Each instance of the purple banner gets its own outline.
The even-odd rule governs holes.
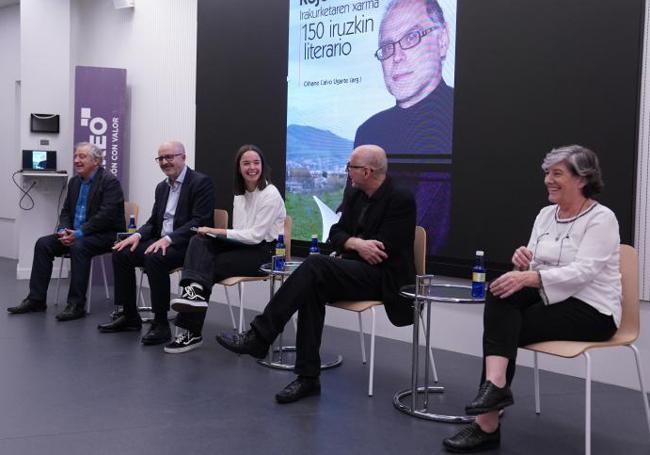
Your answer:
[[[75,115],[74,142],[90,142],[105,150],[103,166],[119,179],[126,177],[125,170],[126,162],[126,133],[127,129],[126,116],[126,69],[76,66],[75,71]]]

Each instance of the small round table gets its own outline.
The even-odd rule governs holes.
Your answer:
[[[430,309],[431,303],[475,304],[484,302],[484,298],[474,298],[471,294],[471,286],[465,285],[433,282],[433,275],[418,276],[416,284],[403,287],[400,291],[401,296],[413,298],[414,323],[413,328],[411,387],[396,393],[393,398],[393,403],[396,409],[409,415],[424,419],[448,423],[467,423],[473,421],[474,417],[438,414],[429,411],[429,393],[444,393],[445,388],[441,386],[429,386],[429,356],[425,355],[425,362],[424,382],[423,386],[418,386],[419,368],[419,328],[420,316],[426,304],[427,310],[426,327],[424,328],[426,348],[425,352],[429,352],[430,346],[430,330],[431,326]],[[422,407],[418,407],[418,396],[422,396]],[[406,404],[402,400],[410,395],[410,403]]]
[[[296,346],[285,346],[283,342],[283,333],[281,332],[276,341],[269,351],[268,355],[265,359],[261,359],[256,362],[262,365],[271,368],[285,370],[294,370],[294,365]],[[288,276],[289,276],[303,263],[299,261],[286,261],[282,269],[274,269],[271,263],[265,263],[259,268],[263,272],[269,274],[269,300],[272,299],[276,291],[275,283],[278,282],[282,285]],[[343,360],[342,355],[337,355],[334,359],[321,363],[321,370],[337,367],[341,364]]]

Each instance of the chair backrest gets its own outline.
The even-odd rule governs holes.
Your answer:
[[[416,275],[421,275],[425,274],[426,254],[426,245],[427,241],[426,234],[426,230],[420,226],[416,226],[415,230],[414,253]]]
[[[135,216],[136,226],[138,221],[138,217],[139,207],[137,203],[128,201],[124,201],[124,213],[126,226],[130,225],[129,224],[130,219],[130,215],[134,215]]]
[[[291,216],[287,215],[284,222],[284,239],[286,255],[286,260],[289,261],[291,260],[291,248],[292,226],[292,220]]]
[[[221,229],[227,229],[228,226],[229,216],[227,211],[222,209],[214,209],[214,227]]]
[[[620,326],[618,330],[617,335],[625,337],[627,342],[632,342],[638,338],[640,327],[639,321],[640,317],[639,312],[639,286],[638,263],[638,255],[635,249],[629,245],[621,244],[619,248],[620,262],[620,268],[622,287],[622,317]]]

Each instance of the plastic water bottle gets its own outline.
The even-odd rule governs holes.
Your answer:
[[[127,228],[127,232],[130,233],[135,233],[137,230],[137,228],[135,220],[135,215],[133,214],[131,214],[129,219],[129,223]]]
[[[477,298],[481,299],[485,298],[486,286],[486,271],[484,261],[484,251],[478,250],[475,255],[474,264],[472,270],[472,290],[471,294],[473,298]]]
[[[282,270],[284,267],[286,259],[286,247],[284,241],[284,234],[279,234],[276,244],[275,248],[274,267],[272,267],[276,270]]]
[[[320,254],[319,246],[318,245],[318,239],[316,234],[313,234],[311,238],[311,244],[309,250],[309,254],[312,255],[316,255]]]

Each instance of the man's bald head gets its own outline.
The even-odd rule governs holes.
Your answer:
[[[365,145],[360,145],[353,150],[351,157],[355,157],[359,163],[373,170],[374,175],[378,177],[386,174],[387,170],[387,159],[385,151],[380,147],[376,145],[367,144]]]

